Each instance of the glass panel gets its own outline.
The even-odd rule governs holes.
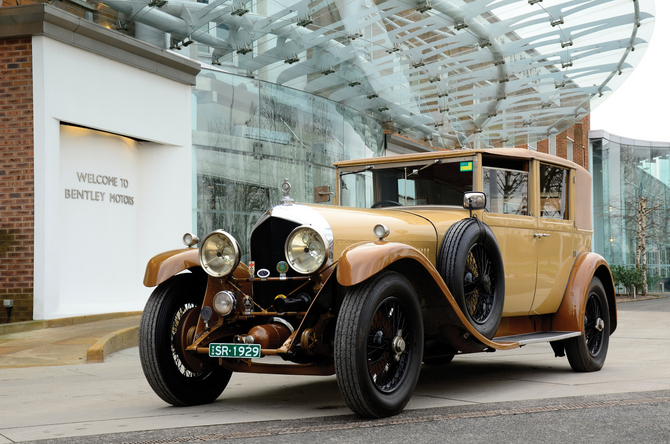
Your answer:
[[[372,173],[368,172],[363,172],[359,173],[354,173],[341,176],[341,182],[342,190],[341,205],[345,206],[361,208],[369,208],[377,201],[374,200],[372,182]]]
[[[486,167],[483,169],[483,181],[484,191],[487,195],[487,204],[486,209],[491,212],[503,214],[528,215],[528,172]]]
[[[637,254],[639,236],[638,227],[641,205],[649,212],[644,219],[646,226],[645,234],[648,266],[647,270],[649,291],[670,291],[670,245],[667,241],[670,236],[670,144],[635,141],[635,145],[627,145],[622,142],[634,142],[612,136],[617,142],[604,139],[594,139],[590,140],[593,151],[594,210],[594,250],[604,256],[611,265],[622,265],[634,267],[638,261]]]
[[[257,219],[272,206],[278,204],[281,198],[280,186],[286,177],[292,184],[291,197],[297,202],[313,203],[313,186],[329,185],[335,191],[336,179],[333,162],[381,155],[385,135],[380,126],[372,119],[356,111],[326,99],[270,83],[211,70],[203,70],[197,79],[193,94],[195,101],[193,111],[193,140],[196,164],[196,232],[201,238],[213,229],[226,229],[239,241],[244,257],[248,252],[247,240]]]
[[[541,164],[540,171],[540,216],[544,218],[561,219],[568,219],[567,202],[566,198],[567,192],[567,184],[568,170],[566,169],[545,164]]]
[[[390,167],[383,165],[375,165],[375,170],[348,174],[343,172],[342,179],[347,188],[342,194],[343,204],[358,207],[380,207],[404,205],[408,206],[417,205],[447,205],[462,206],[463,200],[463,193],[473,190],[473,171],[461,171],[461,161],[446,162],[437,164],[431,161],[426,163],[396,167]]]
[[[248,261],[248,250],[247,241],[250,237],[251,231],[259,217],[272,206],[270,197],[271,193],[270,189],[252,184],[236,182],[219,177],[207,176],[199,173],[197,181],[198,193],[197,227],[198,235],[202,238],[206,234],[216,229],[224,229],[234,236],[238,241],[243,254],[242,261]]]
[[[573,146],[574,145],[573,140],[569,139],[568,138],[566,142],[567,160],[574,161]]]

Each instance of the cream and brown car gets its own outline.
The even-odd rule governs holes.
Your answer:
[[[140,328],[141,365],[151,386],[162,399],[177,406],[212,402],[223,392],[233,372],[336,376],[343,398],[353,411],[365,417],[381,417],[399,413],[411,397],[422,365],[445,365],[460,354],[507,350],[538,342],[548,342],[556,356],[566,356],[575,372],[599,371],[605,361],[610,335],[618,325],[613,283],[607,261],[591,251],[590,175],[584,168],[553,156],[521,149],[447,151],[339,162],[334,205],[294,203],[289,195],[290,183],[283,183],[284,199],[258,219],[248,242],[251,261],[241,263],[239,242],[223,229],[210,232],[200,241],[189,233],[183,239],[189,248],[156,255],[147,265],[144,285],[157,287],[146,305]],[[328,187],[316,187],[314,199],[330,198]]]

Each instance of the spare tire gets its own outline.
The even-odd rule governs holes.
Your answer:
[[[503,261],[495,235],[487,225],[475,218],[461,220],[452,225],[444,236],[437,258],[437,268],[465,316],[478,332],[489,339],[493,337],[499,326],[503,310],[505,289]]]

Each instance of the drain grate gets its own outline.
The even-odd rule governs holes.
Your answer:
[[[513,415],[583,409],[607,407],[627,406],[645,404],[670,402],[670,397],[631,400],[603,401],[528,408],[510,409],[435,415],[407,418],[388,418],[376,420],[314,426],[277,428],[249,431],[162,439],[128,443],[124,444],[172,444],[199,441],[205,442],[214,440],[248,438],[318,432],[377,427],[447,420],[491,417]]]

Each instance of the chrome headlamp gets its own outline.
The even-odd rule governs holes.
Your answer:
[[[213,306],[216,312],[223,316],[229,315],[237,306],[237,299],[233,293],[229,291],[220,291],[214,296],[213,301]]]
[[[208,234],[202,241],[199,250],[199,261],[205,272],[214,277],[224,277],[233,272],[238,265],[240,260],[240,250],[237,241],[229,234],[222,230],[217,230]]]
[[[288,263],[292,269],[301,274],[310,274],[319,270],[330,256],[329,245],[325,237],[319,232],[309,226],[304,225],[296,228],[291,232],[286,241],[285,246],[285,255]]]

